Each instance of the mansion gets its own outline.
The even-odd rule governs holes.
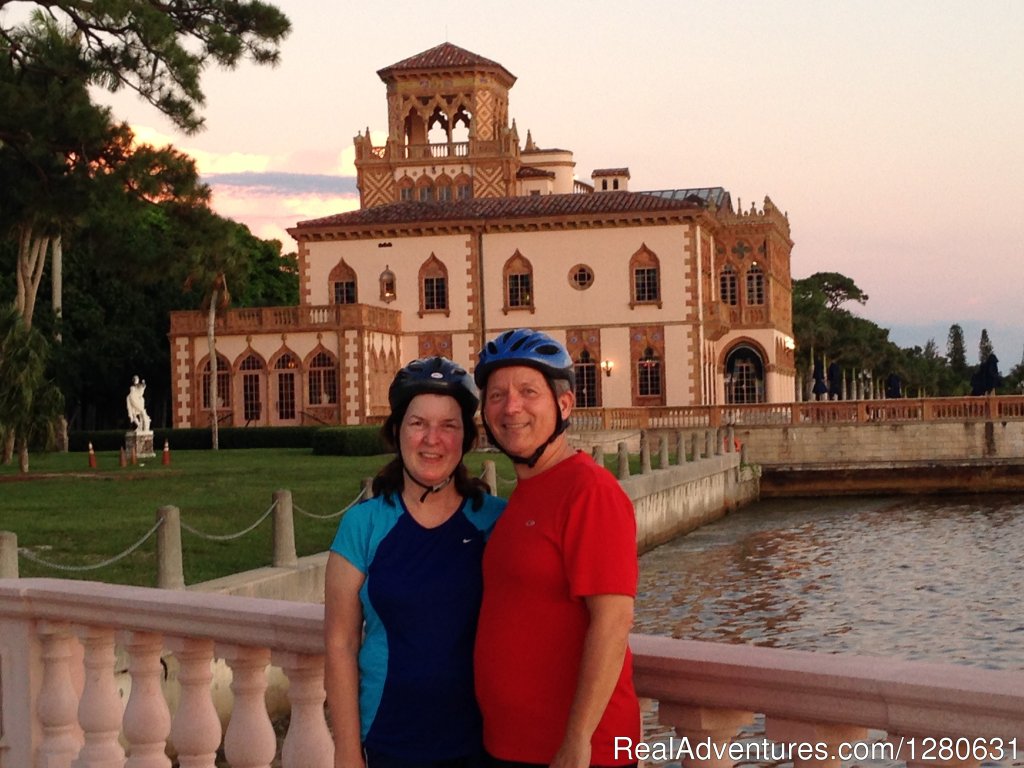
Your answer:
[[[204,312],[173,312],[170,335],[175,427],[208,426],[214,389],[218,421],[225,425],[357,424],[377,421],[388,412],[387,389],[395,372],[411,359],[439,353],[472,368],[483,341],[507,329],[530,326],[563,341],[577,365],[577,408],[628,408],[793,401],[794,384],[789,219],[766,197],[761,209],[739,210],[721,187],[631,191],[629,168],[595,168],[588,183],[578,180],[571,150],[539,148],[529,131],[523,139],[509,113],[509,92],[516,78],[499,63],[446,43],[378,71],[387,92],[388,139],[375,147],[368,130],[354,137],[360,210],[297,223],[289,232],[298,244],[299,306],[230,310],[216,320],[217,382],[212,383]]]

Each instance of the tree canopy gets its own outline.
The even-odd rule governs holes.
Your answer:
[[[33,3],[32,23],[0,26],[0,39],[9,66],[38,66],[42,72],[60,76],[61,70],[35,61],[31,53],[40,26],[54,26],[76,43],[89,83],[114,91],[128,87],[165,114],[185,132],[198,131],[204,123],[200,111],[205,102],[200,75],[211,63],[230,68],[246,58],[258,64],[276,64],[280,58],[279,46],[291,29],[289,20],[277,7],[259,0],[180,0],[170,3],[156,3],[145,0],[52,0]],[[15,0],[0,0],[1,11]]]

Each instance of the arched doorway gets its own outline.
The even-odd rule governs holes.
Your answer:
[[[760,353],[750,345],[740,344],[727,354],[725,368],[725,404],[746,404],[766,402],[764,362]]]

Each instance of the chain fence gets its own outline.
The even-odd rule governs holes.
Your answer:
[[[50,562],[26,549],[19,550],[19,555],[32,562],[39,565],[61,571],[72,572],[84,572],[99,569],[113,564],[126,557],[137,549],[151,537],[160,527],[164,521],[161,517],[144,536],[121,553],[99,563],[87,565],[76,566]]]

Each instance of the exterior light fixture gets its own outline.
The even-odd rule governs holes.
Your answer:
[[[600,364],[601,370],[605,372],[606,377],[610,377],[614,366],[614,363],[610,360],[602,360]]]

